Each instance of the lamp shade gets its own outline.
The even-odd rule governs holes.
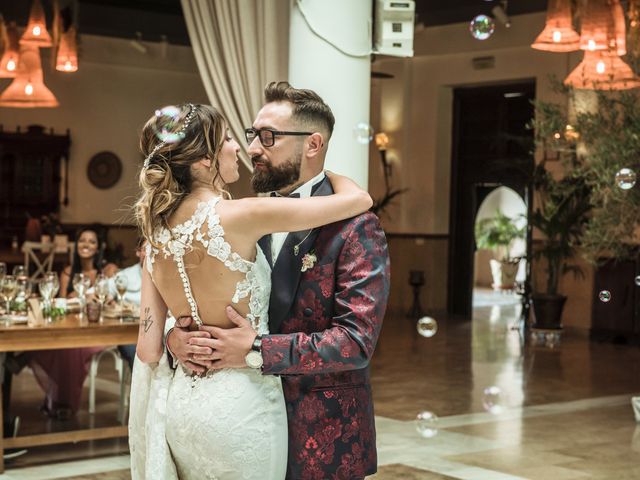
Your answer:
[[[41,107],[57,107],[59,104],[52,92],[45,85],[43,79],[43,73],[39,51],[38,47],[24,43],[20,48],[20,54],[16,77],[14,78],[12,82],[0,95],[0,107],[34,108]]]
[[[613,0],[587,0],[582,19],[582,23],[580,41],[580,48],[587,51],[608,50],[615,46],[615,30],[613,8],[613,3],[620,3]]]
[[[3,48],[2,55],[0,58],[0,78],[11,78],[16,76],[19,56],[19,38],[16,25],[15,25],[14,21],[7,26],[1,24],[3,41],[2,40]]]
[[[638,56],[638,52],[640,52],[640,0],[629,0],[628,10],[629,22],[629,47],[633,52],[635,56]]]
[[[574,30],[572,20],[571,4],[570,0],[549,0],[548,5],[545,27],[531,46],[535,49],[546,51],[559,52],[567,52],[579,50],[580,46],[580,35]]]
[[[33,0],[28,23],[26,28],[20,40],[20,44],[29,44],[41,47],[48,47],[52,46],[52,40],[46,28],[46,20],[43,8],[40,0]]]
[[[623,61],[615,52],[597,51],[586,51],[582,61],[569,75],[564,81],[564,84],[580,89],[605,90],[623,90],[636,88],[640,88],[640,79],[635,75],[630,66]]]
[[[613,25],[613,35],[610,35],[610,50],[614,50],[620,56],[626,55],[627,51],[626,44],[626,25],[624,11],[622,6],[619,0],[614,0],[612,5]]]
[[[76,32],[75,27],[71,26],[67,31],[61,34],[59,46],[56,59],[56,70],[64,72],[74,72],[78,70],[77,46],[76,41]]]

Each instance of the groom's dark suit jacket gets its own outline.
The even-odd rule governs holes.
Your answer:
[[[381,328],[390,286],[389,262],[386,238],[376,216],[369,212],[310,231],[289,233],[274,266],[271,257],[270,235],[258,243],[273,266],[270,306],[270,334],[262,339],[263,373],[281,375],[287,408],[289,435],[288,480],[360,479],[377,471],[377,461],[374,417],[369,372],[369,365]],[[326,179],[314,187],[312,195],[333,194],[330,182]],[[315,253],[317,260],[312,268],[302,273],[302,258]],[[293,254],[294,246],[301,242],[298,256]]]

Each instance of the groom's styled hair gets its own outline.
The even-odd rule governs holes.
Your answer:
[[[293,87],[286,81],[271,82],[264,89],[265,103],[278,102],[290,102],[293,106],[292,119],[303,126],[317,130],[325,130],[330,139],[336,121],[330,108],[316,92],[308,89],[298,89]]]

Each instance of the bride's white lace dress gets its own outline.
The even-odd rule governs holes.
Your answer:
[[[248,368],[219,370],[204,377],[193,377],[179,366],[175,371],[170,369],[165,353],[157,365],[146,365],[136,358],[133,370],[130,407],[129,436],[132,479],[245,479],[280,480],[285,477],[287,456],[287,420],[280,378],[272,376],[263,376],[259,371]],[[183,257],[193,242],[199,242],[210,255],[216,258],[231,270],[245,273],[244,279],[237,283],[233,303],[249,296],[249,319],[260,334],[268,333],[268,307],[271,285],[269,264],[259,247],[255,262],[247,261],[234,252],[226,239],[215,208],[219,198],[201,202],[190,220],[168,231],[159,229],[155,237],[162,249],[147,248],[146,264],[152,273],[154,257],[160,255],[174,258],[193,317],[200,322],[197,304],[191,292],[189,277],[184,267]]]

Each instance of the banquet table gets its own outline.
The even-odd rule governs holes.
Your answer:
[[[131,344],[137,342],[138,322],[106,318],[100,323],[90,323],[78,314],[68,314],[60,319],[40,325],[24,324],[14,324],[7,326],[0,320],[0,352],[25,351]],[[18,448],[111,438],[128,436],[126,425],[30,435],[2,439],[2,393],[0,388],[0,473],[4,472],[3,452],[7,448]]]

